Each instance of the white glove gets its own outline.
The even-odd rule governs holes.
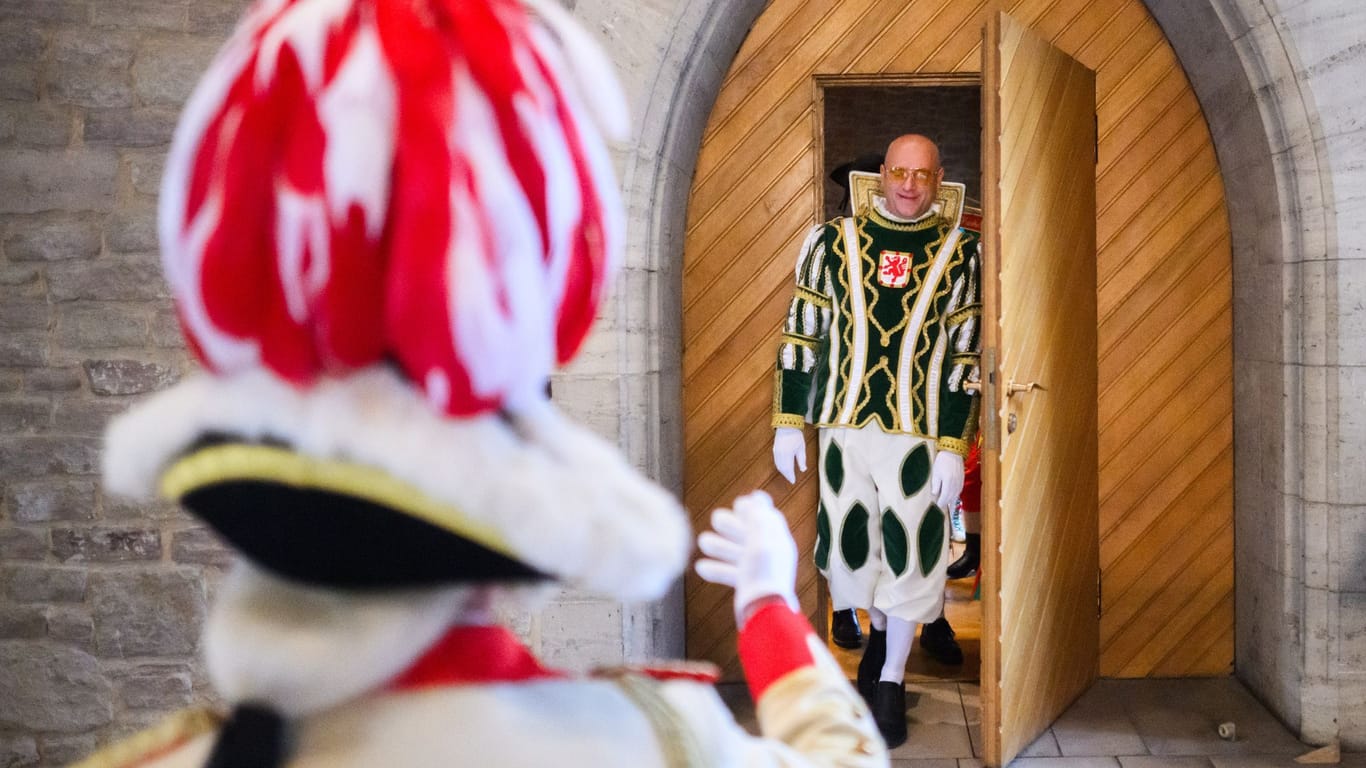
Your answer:
[[[781,597],[794,611],[799,610],[794,588],[797,563],[797,550],[785,518],[774,506],[770,497],[761,490],[735,499],[733,511],[723,508],[714,509],[711,518],[713,530],[704,532],[698,538],[698,547],[707,558],[697,560],[695,571],[706,581],[734,588],[734,608],[738,627],[742,627],[747,610],[753,602],[769,596]]]
[[[803,471],[807,470],[805,438],[801,429],[789,427],[776,427],[774,433],[773,454],[776,470],[790,483],[795,483],[795,475],[793,467],[794,461],[798,470]]]
[[[965,482],[964,457],[947,450],[939,450],[933,463],[930,488],[932,494],[936,496],[936,503],[939,508],[947,512],[953,509],[953,505],[958,502]]]

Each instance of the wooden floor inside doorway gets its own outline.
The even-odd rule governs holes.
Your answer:
[[[918,640],[913,647],[907,666],[906,683],[917,683],[943,681],[976,682],[980,673],[980,651],[982,628],[981,601],[974,599],[975,576],[963,579],[948,581],[946,591],[945,614],[964,653],[964,663],[960,666],[949,666],[938,663],[920,650]],[[851,681],[856,679],[858,665],[862,655],[862,648],[844,649],[831,644],[829,648]],[[963,544],[952,544],[948,562],[953,562],[962,552]],[[866,643],[868,624],[866,613],[860,611],[859,615]]]

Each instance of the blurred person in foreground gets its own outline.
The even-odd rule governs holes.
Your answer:
[[[545,381],[579,349],[620,258],[623,212],[600,131],[621,138],[627,126],[622,98],[607,59],[553,0],[264,0],[252,8],[193,93],[179,125],[165,171],[158,216],[164,266],[190,347],[206,369],[117,418],[107,433],[104,478],[110,491],[144,499],[159,493],[208,523],[243,556],[218,593],[202,639],[207,671],[230,712],[188,711],[91,757],[86,766],[198,766],[619,765],[885,766],[887,752],[865,708],[795,608],[795,549],[781,515],[761,493],[742,497],[701,537],[703,577],[734,586],[740,648],[763,736],[743,732],[715,693],[710,669],[685,664],[577,675],[543,666],[494,616],[533,609],[547,585],[564,584],[631,602],[657,598],[680,576],[692,541],[678,501],[633,470],[614,447],[564,419],[544,396]]]

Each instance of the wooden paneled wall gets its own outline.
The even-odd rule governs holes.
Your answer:
[[[1097,230],[1099,531],[1077,533],[1099,537],[1102,574],[1101,675],[1120,677],[1229,674],[1233,658],[1231,252],[1223,190],[1206,122],[1171,48],[1139,0],[1006,0],[1000,7],[1097,73]],[[809,444],[809,470],[793,488],[772,470],[769,413],[777,329],[786,310],[797,247],[816,214],[819,144],[816,75],[925,75],[979,71],[981,31],[988,3],[961,0],[775,0],[760,17],[731,65],[704,137],[690,199],[684,270],[685,501],[700,528],[710,510],[757,486],[768,490],[788,514],[804,556],[798,581],[804,604],[815,615],[817,580],[808,554],[814,540],[815,444]],[[688,653],[735,669],[729,593],[688,577]]]

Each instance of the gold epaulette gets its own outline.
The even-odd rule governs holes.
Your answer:
[[[200,708],[179,711],[169,716],[155,726],[125,738],[98,751],[70,768],[131,768],[162,756],[201,735],[217,728],[221,722],[221,717],[208,709]]]

